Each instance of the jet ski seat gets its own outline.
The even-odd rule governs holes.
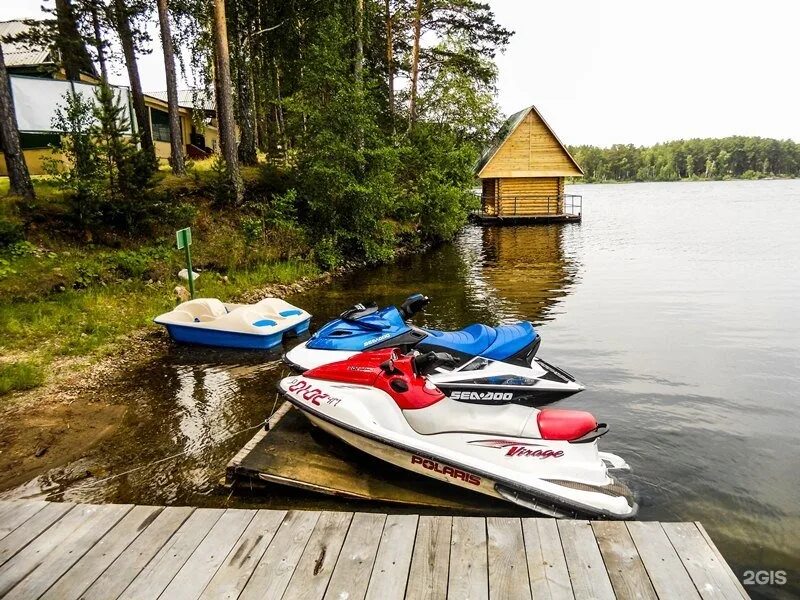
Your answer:
[[[478,355],[497,360],[503,360],[513,356],[535,344],[538,336],[530,322],[520,322],[515,324],[492,327],[481,324],[473,324],[461,330],[451,331],[425,330],[430,336],[420,343],[420,349],[430,346],[468,356],[474,356]]]
[[[451,331],[425,330],[432,339],[424,339],[420,345],[429,346],[434,346],[467,355],[477,355],[481,353],[495,341],[497,333],[494,328],[481,324],[472,324],[461,330]]]

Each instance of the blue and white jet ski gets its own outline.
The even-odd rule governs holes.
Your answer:
[[[446,366],[438,365],[424,375],[451,399],[490,404],[511,402],[532,406],[538,406],[559,400],[586,389],[568,373],[535,356],[541,339],[529,321],[495,327],[475,323],[459,331],[442,331],[419,328],[408,321],[429,303],[429,297],[415,293],[398,308],[393,306],[380,309],[376,304],[358,304],[343,312],[340,317],[326,324],[306,341],[284,355],[285,361],[295,370],[299,372],[347,359],[363,351],[397,347],[402,351],[445,352],[454,357],[453,363]]]

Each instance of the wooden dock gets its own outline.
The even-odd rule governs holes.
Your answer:
[[[522,215],[516,214],[503,215],[487,214],[477,212],[471,214],[469,218],[471,222],[486,225],[528,225],[545,224],[568,223],[580,223],[582,219],[581,214],[562,213]]]
[[[608,598],[747,598],[746,593],[700,523],[614,522],[501,517],[455,517],[336,512],[260,510],[54,503],[34,501],[0,503],[0,596],[7,598],[88,599],[270,599],[376,598],[382,600],[409,598],[499,599],[568,598],[601,600]]]

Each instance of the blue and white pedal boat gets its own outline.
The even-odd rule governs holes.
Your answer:
[[[311,314],[278,298],[266,298],[254,304],[240,304],[224,303],[215,298],[197,298],[180,304],[174,309],[155,318],[154,322],[165,326],[172,339],[180,343],[247,349],[268,349],[280,345],[285,337],[296,336],[308,331]]]

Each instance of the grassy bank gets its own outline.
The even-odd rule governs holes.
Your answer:
[[[169,198],[175,215],[154,226],[144,235],[121,237],[112,234],[83,236],[58,219],[63,209],[59,195],[45,178],[36,179],[37,206],[29,207],[3,193],[8,180],[0,178],[0,217],[7,240],[0,250],[0,394],[37,387],[66,370],[71,371],[119,349],[131,332],[151,325],[152,317],[173,307],[176,301],[175,287],[184,283],[175,275],[183,266],[183,255],[174,248],[174,228],[192,224],[194,265],[202,273],[197,282],[197,293],[231,300],[247,291],[271,284],[292,282],[319,274],[321,270],[301,229],[290,224],[268,225],[247,208],[232,211],[215,207],[212,172],[202,165],[184,179],[161,173],[155,192]],[[249,188],[257,188],[263,176],[258,169],[245,173]]]

